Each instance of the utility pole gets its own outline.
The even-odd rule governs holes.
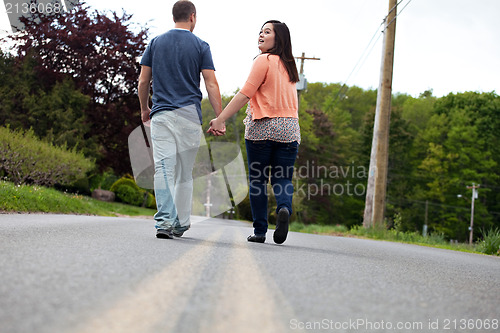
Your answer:
[[[423,236],[425,237],[427,236],[428,226],[428,200],[426,200],[425,205],[425,215],[423,231]]]
[[[472,244],[473,242],[473,235],[474,215],[474,200],[478,198],[478,193],[477,189],[481,186],[479,185],[476,186],[474,182],[472,186],[467,186],[467,189],[472,189],[471,208],[471,213],[470,228],[469,226],[470,233],[469,244]]]
[[[206,211],[206,217],[211,217],[211,209],[212,205],[211,200],[211,187],[212,183],[211,179],[212,175],[214,172],[210,172],[207,176],[207,184],[206,203],[204,204]]]
[[[305,57],[305,53],[303,51],[301,57],[295,57],[296,59],[301,60],[300,70],[299,74],[303,74],[304,64],[304,60],[320,60],[320,58],[310,57]]]
[[[301,57],[295,57],[296,59],[301,60],[301,62],[299,76],[300,81],[297,85],[297,86],[298,101],[300,105],[300,95],[302,91],[306,89],[307,84],[305,78],[303,74],[304,70],[304,60],[320,60],[320,58],[310,57],[305,57],[305,53],[303,51]]]
[[[298,111],[300,110],[301,92],[305,90],[307,87],[307,80],[305,79],[304,72],[304,61],[307,60],[320,60],[320,58],[312,57],[306,57],[304,52],[303,51],[301,57],[294,57],[298,60],[301,60],[301,62],[299,74],[299,81],[296,86],[297,87],[298,107]],[[298,213],[297,218],[300,223],[301,218],[299,214]]]
[[[388,156],[390,115],[391,109],[392,85],[392,81],[395,41],[396,20],[397,6],[397,0],[389,0],[389,12],[385,20],[383,51],[380,82],[378,90],[377,101],[374,125],[370,163],[366,196],[363,226],[366,228],[383,224],[386,197]]]

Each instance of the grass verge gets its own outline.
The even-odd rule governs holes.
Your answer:
[[[416,232],[399,232],[395,230],[388,230],[384,228],[374,228],[366,229],[359,226],[355,226],[350,230],[346,226],[340,225],[333,226],[321,225],[306,225],[294,222],[289,225],[291,231],[328,235],[347,237],[354,237],[388,241],[419,245],[464,252],[484,254],[479,245],[472,245],[461,243],[449,243],[440,235],[430,235],[425,237]]]
[[[0,181],[0,211],[9,212],[49,213],[78,214],[109,216],[118,216],[122,215],[131,216],[153,216],[155,212],[154,210],[127,205],[119,203],[110,203],[96,200],[86,196],[73,194],[63,193],[54,189],[38,186],[17,185],[4,181]]]

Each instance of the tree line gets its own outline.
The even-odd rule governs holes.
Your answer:
[[[480,185],[478,198],[475,202],[474,227],[475,237],[492,228],[500,226],[500,186],[499,181],[500,145],[500,100],[496,92],[482,93],[474,92],[454,93],[438,98],[430,90],[422,93],[418,98],[405,94],[393,95],[390,126],[388,186],[387,190],[386,221],[387,226],[401,231],[422,232],[426,222],[429,232],[445,235],[450,240],[467,241],[470,219],[472,190],[467,188],[474,183]],[[294,218],[302,223],[339,224],[350,227],[362,224],[377,95],[377,90],[364,90],[356,86],[346,87],[340,84],[310,83],[306,92],[301,94],[299,114],[302,138],[296,165],[295,181]],[[242,141],[244,110],[241,110],[228,125],[228,140],[238,140],[244,153]],[[208,103],[204,103],[205,111],[209,115]]]
[[[26,31],[11,38],[15,45],[11,52],[0,52],[0,123],[13,129],[32,129],[37,136],[57,145],[73,148],[96,160],[100,172],[111,172],[117,175],[131,173],[127,142],[129,133],[140,124],[139,108],[136,90],[139,67],[137,60],[144,51],[148,34],[147,28],[132,30],[131,15],[103,14],[79,4],[69,13],[60,13],[49,16],[38,15],[23,19]],[[403,231],[421,231],[426,222],[430,232],[439,233],[450,239],[467,241],[470,218],[470,184],[480,184],[479,196],[475,203],[475,236],[479,237],[481,229],[500,227],[500,186],[499,182],[500,144],[500,99],[495,92],[480,93],[474,92],[454,93],[438,98],[429,90],[416,97],[401,93],[393,95],[390,128],[389,168],[386,212],[387,226]],[[309,83],[307,90],[301,94],[299,114],[302,138],[295,173],[294,219],[303,223],[360,225],[362,221],[377,92],[353,86],[347,87],[340,84]],[[207,137],[207,141],[224,140],[238,143],[245,157],[243,121],[246,113],[242,110],[227,123],[227,135],[222,138]],[[208,101],[202,103],[205,121],[212,115]],[[239,208],[243,217],[248,217],[248,209],[244,201]],[[227,104],[233,96],[223,96],[223,104]]]

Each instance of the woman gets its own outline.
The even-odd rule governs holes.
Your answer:
[[[256,57],[246,83],[217,118],[212,120],[208,131],[216,135],[222,135],[225,128],[225,121],[232,116],[248,102],[245,135],[248,163],[250,188],[249,192],[251,208],[253,218],[254,234],[248,237],[249,242],[265,243],[268,226],[267,215],[267,182],[270,176],[277,203],[277,223],[273,238],[276,244],[282,244],[286,239],[288,231],[289,217],[292,212],[293,185],[292,181],[293,169],[300,141],[300,129],[298,119],[298,104],[296,87],[299,77],[293,55],[290,34],[287,25],[278,21],[272,20],[266,22],[262,27],[259,35],[258,44],[261,54]]]

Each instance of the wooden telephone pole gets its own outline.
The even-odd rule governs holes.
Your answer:
[[[304,60],[320,60],[320,58],[310,57],[305,57],[305,53],[303,51],[301,57],[295,57],[296,59],[301,60],[300,70],[299,74],[303,74],[304,64]]]
[[[380,82],[378,91],[371,154],[365,205],[363,226],[366,228],[382,224],[384,219],[385,204],[386,198],[388,159],[389,132],[392,90],[392,82],[395,40],[397,5],[397,0],[389,0],[389,12],[385,20],[383,51]]]
[[[299,107],[300,107],[300,102],[301,92],[306,89],[307,83],[303,74],[304,68],[304,60],[320,60],[320,58],[310,57],[305,57],[305,53],[303,51],[301,57],[295,57],[296,59],[301,60],[301,62],[299,76],[300,81],[297,84],[297,91]]]
[[[298,106],[300,110],[300,106],[301,92],[305,90],[307,86],[307,82],[304,75],[303,76],[304,66],[304,60],[320,60],[320,58],[310,57],[305,57],[305,53],[303,51],[301,57],[295,57],[296,59],[301,60],[300,70],[299,75],[299,80],[300,80],[297,84],[297,88]]]

